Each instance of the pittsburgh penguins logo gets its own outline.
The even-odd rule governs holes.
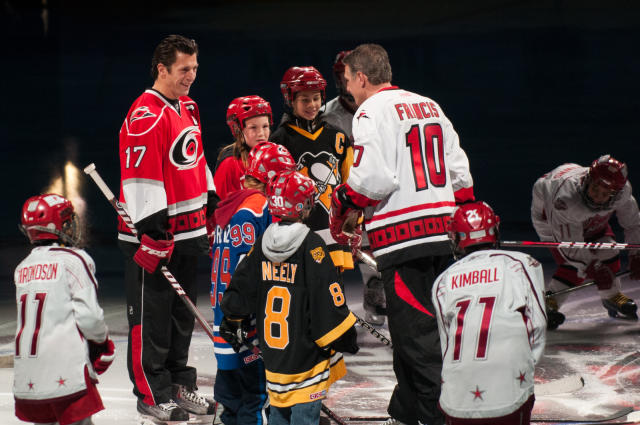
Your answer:
[[[339,159],[332,154],[324,151],[317,154],[305,153],[300,157],[298,164],[298,171],[314,180],[317,192],[315,196],[315,201],[323,206],[326,211],[329,212],[331,201],[331,195],[333,188],[341,182],[339,170]]]
[[[179,170],[188,169],[195,167],[198,159],[199,142],[198,137],[200,134],[200,129],[196,126],[191,126],[184,129],[172,143],[169,153],[169,158],[172,164],[176,166]]]
[[[137,120],[145,118],[154,117],[158,116],[148,110],[150,109],[146,106],[141,106],[134,110],[130,117],[130,123],[132,123]]]

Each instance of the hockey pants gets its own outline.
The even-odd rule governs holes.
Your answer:
[[[445,269],[451,256],[432,256],[409,261],[382,271],[387,307],[389,329],[393,343],[393,364],[397,382],[388,407],[388,412],[392,417],[409,425],[425,424],[432,425],[440,425],[444,423],[443,417],[437,406],[440,393],[442,364],[438,328],[431,300],[431,287],[439,273]]]
[[[160,271],[150,275],[133,261],[132,256],[125,256],[125,277],[127,297],[127,315],[129,326],[127,361],[129,375],[134,387],[134,394],[151,406],[167,402],[173,397],[171,384],[181,384],[193,389],[196,385],[197,369],[187,366],[189,348],[194,325],[193,315]],[[197,271],[197,257],[192,255],[183,255],[174,253],[167,267],[180,284],[195,305],[197,297],[196,275]]]

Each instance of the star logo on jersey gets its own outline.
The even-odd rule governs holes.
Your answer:
[[[325,253],[322,247],[318,247],[311,250],[310,253],[312,257],[317,263],[321,263],[325,257]]]
[[[359,115],[357,117],[358,121],[361,118],[365,118],[369,119],[369,118],[366,113],[366,111],[361,111]]]
[[[34,386],[34,383],[30,380],[28,384],[27,384],[29,388],[29,390],[33,390]]]
[[[517,379],[515,380],[519,380],[521,385],[526,381],[525,373],[521,372],[519,372],[519,376],[515,378]]]
[[[57,382],[59,386],[66,386],[66,379],[63,379],[62,377],[58,377],[60,378],[55,382]]]
[[[485,391],[483,390],[484,391],[479,390],[479,388],[476,384],[476,388],[475,391],[470,391],[474,396],[474,400],[478,399],[483,400],[482,395]]]
[[[199,145],[199,139],[200,131],[197,126],[191,126],[184,129],[172,143],[169,153],[169,158],[172,164],[180,170],[191,169],[197,165]]]
[[[134,110],[130,117],[130,123],[132,123],[137,120],[145,118],[154,117],[158,116],[148,110],[150,109],[146,106],[141,106]]]

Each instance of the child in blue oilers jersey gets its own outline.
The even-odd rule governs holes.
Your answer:
[[[220,301],[238,264],[271,222],[264,193],[266,181],[279,171],[296,168],[290,153],[282,146],[267,141],[256,144],[249,154],[247,170],[243,180],[244,190],[230,192],[220,203],[216,211],[216,226],[212,251],[212,281],[211,300],[214,313],[214,350],[218,367],[214,389],[214,398],[225,407],[221,417],[222,422],[227,425],[260,425],[266,423],[267,393],[266,395],[264,365],[262,359],[247,347],[242,347],[238,353],[220,336],[220,324],[224,316],[220,308]],[[248,340],[251,344],[255,338],[255,320],[252,320],[249,330]]]

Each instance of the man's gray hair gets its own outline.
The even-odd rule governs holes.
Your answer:
[[[348,64],[352,73],[361,72],[368,77],[369,82],[373,85],[377,85],[385,83],[390,83],[392,79],[392,71],[387,52],[382,46],[375,44],[362,44],[357,47],[342,59],[347,66]]]

